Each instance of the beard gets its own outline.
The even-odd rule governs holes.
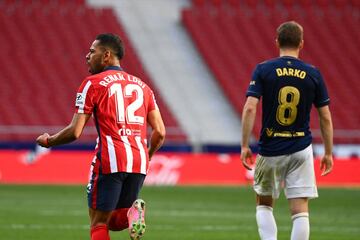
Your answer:
[[[88,63],[89,68],[88,69],[88,70],[91,75],[97,74],[103,71],[104,67],[102,64],[98,63],[92,64]]]

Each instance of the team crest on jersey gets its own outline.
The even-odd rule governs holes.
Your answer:
[[[266,135],[269,137],[273,137],[274,133],[274,130],[272,129],[266,128]]]
[[[79,106],[85,105],[84,104],[84,98],[82,93],[77,93],[76,98],[76,104],[74,105]]]

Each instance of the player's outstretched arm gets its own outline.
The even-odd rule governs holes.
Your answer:
[[[162,146],[165,139],[166,132],[164,124],[159,110],[156,109],[148,113],[148,121],[151,127],[152,127],[152,131],[151,135],[149,153],[149,159],[151,159],[154,153]]]
[[[83,130],[85,126],[91,115],[87,114],[83,114],[75,113],[71,122],[69,125],[57,133],[51,136],[47,133],[45,133],[39,136],[36,140],[36,141],[40,146],[48,148],[52,146],[60,145],[72,142],[80,137]]]
[[[328,106],[324,106],[319,108],[318,107],[318,111],[320,122],[320,128],[325,150],[325,153],[321,160],[320,169],[321,167],[322,172],[321,176],[324,176],[331,172],[333,167],[333,159],[332,155],[333,143],[333,128],[331,114]]]
[[[242,131],[241,152],[241,160],[243,165],[246,169],[251,170],[251,166],[254,162],[254,160],[252,156],[252,153],[249,147],[249,143],[251,134],[254,124],[256,116],[256,110],[259,100],[258,98],[249,96],[247,99],[243,109],[242,116]]]

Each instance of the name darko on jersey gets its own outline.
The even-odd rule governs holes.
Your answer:
[[[304,79],[306,76],[306,72],[301,70],[292,68],[288,68],[284,67],[285,68],[276,68],[276,72],[278,77],[285,76],[290,76],[297,77],[301,79]]]

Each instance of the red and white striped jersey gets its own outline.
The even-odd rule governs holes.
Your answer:
[[[158,109],[153,92],[147,85],[138,78],[122,71],[120,67],[109,67],[103,72],[88,77],[84,80],[79,88],[76,98],[76,113],[93,114],[94,121],[99,135],[96,150],[96,158],[94,172],[99,172],[104,174],[118,172],[141,173],[146,175],[149,164],[148,152],[146,135],[147,131],[147,115],[151,110]]]

